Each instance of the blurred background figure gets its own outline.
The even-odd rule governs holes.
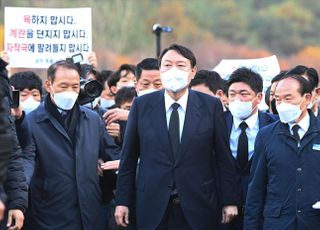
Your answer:
[[[134,87],[123,87],[125,88],[121,88],[117,93],[115,97],[115,104],[118,108],[122,109],[127,110],[129,111],[133,102],[133,101],[137,95],[136,91]]]
[[[114,94],[111,93],[108,83],[108,80],[113,72],[114,71],[108,70],[103,70],[99,72],[100,77],[99,78],[103,87],[103,90],[100,97],[100,105],[103,109],[107,109],[111,106],[115,104],[114,98]]]
[[[198,70],[195,76],[191,81],[189,85],[189,88],[209,95],[214,96],[219,98],[225,110],[228,104],[227,90],[226,87],[226,81],[220,77],[220,76],[217,72],[213,71],[204,70],[200,70],[199,72]]]
[[[269,107],[269,112],[273,113],[274,114],[278,114],[278,112],[276,108],[276,101],[274,97],[275,93],[275,90],[278,83],[283,77],[287,72],[288,71],[282,71],[271,80],[271,84],[269,88],[269,95],[268,99],[270,100],[266,100],[266,103]],[[266,97],[267,95],[268,91],[266,91]]]
[[[10,82],[11,84],[14,88],[15,89],[20,91],[20,95],[21,107],[23,111],[27,114],[34,110],[35,109],[39,106],[42,98],[42,81],[40,77],[38,75],[31,71],[27,71],[25,72],[20,72],[13,74],[10,78]]]
[[[158,90],[163,89],[163,88],[160,77],[160,73],[158,64],[158,60],[154,58],[146,58],[137,64],[136,69],[136,77],[137,81],[136,85],[136,89],[138,96],[141,96]]]
[[[114,71],[108,79],[108,83],[110,90],[113,95],[116,95],[117,91],[123,87],[134,87],[136,82],[135,71],[135,66],[130,64],[123,64],[115,71]]]

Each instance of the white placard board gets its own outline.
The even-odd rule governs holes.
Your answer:
[[[40,8],[18,7],[5,7],[5,49],[9,55],[11,67],[36,68],[46,68],[56,61],[65,59],[77,53],[81,53],[85,56],[92,51],[92,23],[91,8]]]

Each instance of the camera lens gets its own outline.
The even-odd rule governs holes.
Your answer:
[[[86,95],[90,97],[94,98],[99,96],[101,92],[101,86],[98,82],[94,81],[89,81],[91,82],[87,82],[84,89],[85,89]]]

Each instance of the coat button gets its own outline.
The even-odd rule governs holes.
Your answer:
[[[298,188],[297,191],[300,192],[303,190],[300,188]]]
[[[302,170],[302,168],[297,168],[297,171],[301,172]]]
[[[297,210],[297,213],[302,213],[302,210]]]

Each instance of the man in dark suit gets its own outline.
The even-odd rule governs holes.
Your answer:
[[[276,87],[275,95],[277,110],[279,114],[280,120],[260,130],[257,136],[255,146],[256,155],[252,164],[252,171],[249,184],[246,205],[244,225],[244,229],[253,230],[261,228],[261,221],[263,221],[263,229],[269,230],[282,229],[318,229],[320,224],[319,211],[314,205],[320,200],[320,194],[318,190],[320,186],[320,122],[307,107],[311,100],[312,87],[308,81],[300,75],[288,75],[281,79]]]
[[[229,106],[230,111],[225,111],[225,116],[227,124],[229,137],[229,143],[233,159],[236,165],[237,174],[239,178],[238,190],[241,194],[241,201],[239,209],[239,215],[229,223],[221,225],[221,229],[237,229],[241,230],[243,227],[243,213],[245,202],[252,158],[254,157],[254,142],[259,129],[277,120],[277,117],[268,113],[258,111],[258,106],[263,97],[262,93],[263,85],[262,77],[257,73],[247,68],[243,67],[234,71],[230,76],[227,83],[228,90]],[[242,127],[245,126],[244,129],[245,133],[242,132]],[[242,151],[244,146],[244,151]]]
[[[99,158],[105,159],[112,156],[103,121],[97,113],[78,104],[77,100],[80,89],[80,75],[78,67],[70,61],[58,61],[48,68],[48,77],[45,83],[45,88],[49,93],[39,107],[26,116],[30,125],[31,139],[30,144],[26,146],[24,155],[26,174],[30,182],[30,213],[32,229],[66,229],[70,230],[101,229],[106,229],[107,214],[103,210],[101,191],[99,186],[98,163]]]
[[[130,113],[125,136],[116,193],[116,199],[117,205],[115,215],[117,223],[122,226],[126,226],[129,221],[129,208],[136,203],[137,229],[214,229],[218,220],[218,199],[223,205],[223,221],[227,222],[237,215],[237,199],[234,193],[235,183],[235,169],[228,148],[225,121],[223,117],[222,106],[218,99],[188,89],[188,85],[196,72],[196,60],[192,52],[188,48],[174,44],[161,53],[159,60],[161,79],[164,90],[145,95],[135,99]],[[219,193],[215,185],[218,176],[221,180],[221,197],[217,197]],[[140,157],[138,173],[136,177],[136,166]],[[217,167],[219,175],[215,174]]]

